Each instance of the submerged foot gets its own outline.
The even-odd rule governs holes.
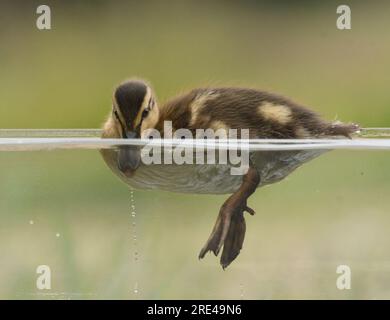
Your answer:
[[[210,250],[216,257],[223,246],[223,250],[220,261],[220,262],[224,270],[238,255],[242,247],[245,235],[246,227],[244,215],[244,211],[246,211],[252,215],[255,213],[253,209],[249,208],[246,204],[246,200],[242,201],[232,200],[230,197],[223,205],[220,210],[216,223],[206,243],[200,252],[199,259],[202,259]]]

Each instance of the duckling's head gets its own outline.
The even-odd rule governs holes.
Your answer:
[[[144,129],[152,127],[157,122],[158,116],[158,109],[156,105],[154,95],[150,86],[145,82],[141,80],[128,80],[117,87],[114,93],[113,98],[112,117],[122,139],[136,138],[140,138]],[[121,171],[127,175],[131,175],[140,163],[140,153],[138,148],[126,146],[119,147],[118,162],[118,166]]]
[[[140,138],[143,130],[147,127],[150,128],[158,118],[158,108],[157,108],[153,92],[150,86],[145,82],[141,80],[128,80],[117,87],[114,93],[113,100],[113,115],[119,127],[120,125],[120,130],[122,138]]]

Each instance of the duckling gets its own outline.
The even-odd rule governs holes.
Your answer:
[[[198,88],[177,97],[161,105],[157,104],[152,88],[145,80],[129,80],[119,85],[114,92],[112,109],[103,129],[102,138],[143,138],[147,129],[155,129],[163,134],[165,121],[171,121],[173,129],[187,128],[193,132],[197,129],[249,129],[249,138],[277,139],[349,137],[360,128],[355,124],[344,124],[340,122],[327,122],[314,112],[281,96],[254,89],[230,87],[210,88]],[[230,175],[225,165],[188,165],[184,166],[160,165],[147,166],[141,163],[139,150],[127,147],[120,147],[116,149],[102,149],[101,153],[106,163],[122,180],[136,188],[152,189],[156,188],[178,192],[215,193],[233,193],[221,206],[216,222],[208,239],[198,255],[201,260],[208,252],[212,252],[217,256],[223,247],[220,262],[224,270],[239,254],[243,245],[246,229],[244,212],[254,215],[255,211],[247,205],[247,200],[258,187],[281,180],[302,164],[319,155],[322,151],[312,151],[260,152],[251,157],[250,167],[244,176]]]

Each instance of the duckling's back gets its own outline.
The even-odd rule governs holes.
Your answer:
[[[172,121],[173,129],[187,128],[195,132],[196,129],[206,129],[210,128],[215,130],[224,129],[249,129],[250,138],[271,138],[275,139],[304,138],[314,138],[338,136],[349,136],[358,129],[357,125],[325,121],[316,113],[281,96],[253,89],[241,88],[199,88],[170,101],[161,107],[160,118],[156,128],[162,132],[164,128],[164,121]]]

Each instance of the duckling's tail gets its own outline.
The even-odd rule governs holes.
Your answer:
[[[358,133],[359,133],[360,129],[360,125],[353,123],[347,123],[347,124],[337,121],[329,124],[325,129],[325,135],[332,136],[344,136],[351,139],[353,134]]]

